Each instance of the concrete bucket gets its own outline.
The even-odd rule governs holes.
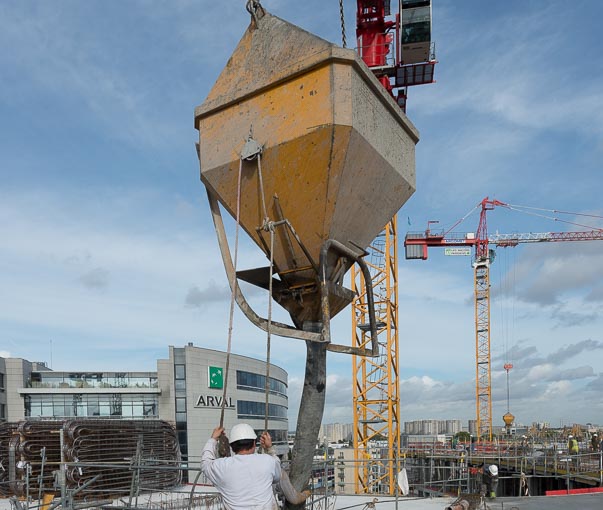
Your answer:
[[[340,48],[266,12],[255,17],[202,105],[195,109],[195,125],[199,132],[199,151],[201,178],[207,189],[227,270],[234,271],[229,259],[217,200],[237,221],[274,264],[273,274],[268,267],[237,272],[237,278],[268,289],[271,274],[277,275],[271,285],[273,298],[288,311],[297,330],[311,330],[313,324],[322,324],[348,305],[354,296],[342,286],[344,275],[354,262],[361,261],[365,249],[415,190],[414,152],[418,137],[417,130],[353,50]],[[305,338],[301,336],[274,329],[274,333]],[[239,306],[244,301],[237,286]]]

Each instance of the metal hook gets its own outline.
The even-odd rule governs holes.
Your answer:
[[[265,15],[265,11],[261,4],[259,0],[248,0],[246,4],[246,9],[250,14],[257,28],[259,20]]]
[[[249,136],[245,143],[245,144],[241,152],[240,157],[243,160],[251,161],[252,160],[262,153],[263,148],[261,144],[260,144],[250,136]]]

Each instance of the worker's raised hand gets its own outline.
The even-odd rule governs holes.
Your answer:
[[[260,439],[260,441],[261,447],[265,449],[266,450],[270,449],[272,446],[272,442],[270,434],[266,431],[265,431],[261,434]]]
[[[224,432],[225,429],[222,427],[216,427],[213,431],[211,436],[212,438],[217,440]]]

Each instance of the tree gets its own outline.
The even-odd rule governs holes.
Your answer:
[[[457,441],[464,442],[469,442],[471,438],[469,432],[463,431],[456,433],[454,437]]]

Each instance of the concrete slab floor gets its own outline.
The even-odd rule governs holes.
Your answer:
[[[397,503],[395,498],[388,497],[360,496],[340,496],[335,499],[331,499],[326,509],[323,500],[314,506],[314,510],[367,510],[373,508],[377,510],[443,510],[457,499],[452,497],[430,498],[399,497]],[[486,508],[482,510],[603,510],[603,493],[565,496],[546,496],[515,498],[500,498],[486,501]],[[11,510],[10,500],[6,499],[0,499],[0,510]]]
[[[515,498],[498,498],[494,500],[487,500],[485,510],[603,510],[603,493],[598,494],[589,494],[565,496],[546,496]],[[332,510],[345,510],[350,509],[363,510],[371,508],[378,510],[443,510],[457,498],[432,498],[424,499],[399,497],[397,504],[394,498],[378,497],[376,501],[369,496],[338,496]]]

